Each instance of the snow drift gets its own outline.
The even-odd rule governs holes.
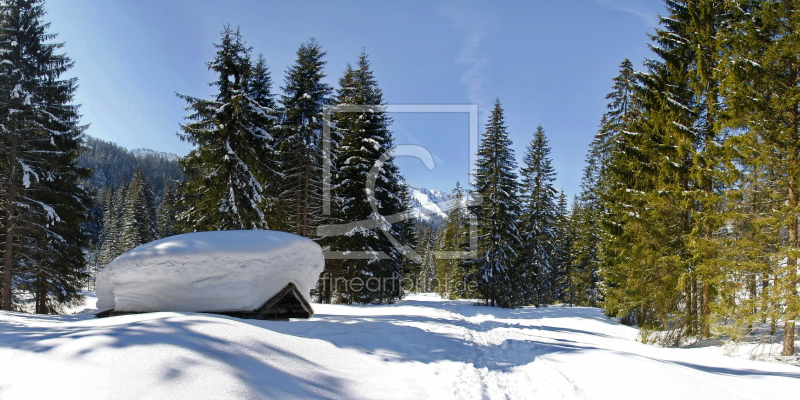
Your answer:
[[[322,248],[313,241],[290,233],[260,230],[200,232],[178,235],[147,243],[123,254],[102,270],[97,279],[97,307],[100,312],[108,310],[138,312],[161,311],[251,311],[261,306],[290,283],[294,283],[302,295],[309,299],[310,293],[324,267]]]

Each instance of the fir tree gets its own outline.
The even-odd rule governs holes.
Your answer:
[[[590,162],[584,178],[585,187],[581,190],[589,196],[597,194],[602,210],[601,220],[605,239],[601,244],[600,266],[604,283],[604,307],[609,315],[621,317],[624,323],[652,322],[652,300],[646,285],[654,279],[642,279],[641,266],[658,262],[650,259],[643,261],[646,254],[650,254],[646,242],[654,240],[648,230],[652,227],[652,221],[648,222],[644,214],[647,209],[647,194],[653,192],[657,172],[653,159],[658,142],[650,131],[644,129],[642,122],[645,109],[645,90],[642,86],[643,76],[634,72],[630,63],[627,59],[621,66],[619,76],[614,79],[614,90],[607,96],[609,100],[608,111],[603,117],[600,131],[593,142],[588,158]],[[581,241],[589,237],[581,224],[577,240]]]
[[[77,166],[76,161],[82,150],[83,127],[79,125],[78,107],[71,104],[77,85],[76,79],[61,78],[73,65],[67,55],[58,52],[64,44],[51,42],[57,35],[46,32],[50,24],[41,21],[45,13],[41,0],[7,0],[0,4],[0,88],[4,93],[1,107],[4,131],[0,155],[3,166],[1,184],[4,197],[2,216],[5,243],[2,288],[2,309],[9,310],[13,308],[15,285],[21,285],[34,293],[36,313],[56,312],[60,306],[79,299],[78,288],[86,280],[83,251],[89,240],[80,227],[85,220],[90,198],[78,181],[87,177],[89,171]]]
[[[412,281],[414,285],[414,291],[418,293],[431,292],[436,281],[436,265],[437,237],[438,231],[432,226],[418,221],[416,229],[419,239],[416,250],[421,255],[421,263],[414,265],[410,268],[408,276]]]
[[[179,207],[180,201],[180,194],[179,182],[168,182],[164,189],[161,201],[156,210],[156,221],[158,238],[162,238],[172,236],[181,232],[176,216],[180,213]]]
[[[273,132],[276,121],[275,110],[261,104],[256,100],[264,101],[262,92],[250,92],[253,81],[253,69],[249,56],[250,48],[246,46],[238,30],[225,26],[214,60],[208,63],[208,68],[220,77],[210,85],[217,88],[218,92],[214,99],[205,100],[183,95],[178,96],[188,102],[187,110],[192,112],[185,118],[192,122],[181,125],[183,132],[178,136],[196,147],[180,162],[188,181],[182,186],[187,207],[182,217],[190,230],[268,229],[267,217],[264,212],[265,194],[269,192],[268,184],[275,173],[264,157],[273,153]],[[263,76],[255,80],[257,86],[264,87]]]
[[[571,307],[575,302],[575,287],[573,277],[573,261],[571,256],[573,251],[574,234],[572,224],[570,212],[566,198],[566,194],[562,190],[559,195],[556,207],[556,234],[553,249],[553,259],[554,265],[552,281],[553,281],[553,288],[552,301],[556,301],[568,303]]]
[[[721,187],[719,134],[716,122],[720,117],[717,69],[718,58],[717,33],[725,12],[721,1],[691,2],[669,0],[667,6],[668,16],[661,19],[661,26],[651,38],[651,48],[658,58],[647,61],[647,73],[636,76],[641,82],[631,104],[641,107],[642,112],[618,127],[613,114],[608,112],[602,132],[610,131],[618,135],[605,172],[610,179],[605,179],[601,194],[609,202],[607,224],[611,235],[605,249],[609,268],[604,268],[608,287],[605,305],[612,314],[623,308],[624,319],[657,328],[669,327],[675,343],[684,335],[706,337],[710,335],[710,312],[714,285],[720,270],[717,252],[719,244],[715,234],[726,218],[719,213]],[[616,108],[623,103],[617,90],[609,107]]]
[[[483,197],[483,203],[474,211],[478,218],[479,230],[477,258],[466,265],[475,269],[473,276],[484,302],[489,306],[515,307],[523,304],[523,297],[519,295],[521,283],[517,280],[516,263],[520,256],[518,251],[521,247],[517,223],[521,210],[518,194],[518,185],[515,172],[516,164],[504,120],[502,108],[498,99],[487,123],[478,152],[478,157],[474,179],[475,192]]]
[[[392,242],[388,236],[407,239],[412,234],[404,224],[391,224],[384,216],[406,213],[409,203],[402,177],[389,151],[393,145],[393,138],[389,127],[391,119],[384,110],[383,95],[371,70],[367,55],[362,52],[356,69],[349,66],[341,79],[336,98],[337,104],[374,106],[373,112],[356,112],[336,113],[335,128],[343,137],[336,161],[338,169],[333,181],[333,188],[337,201],[333,218],[344,223],[355,223],[359,225],[345,235],[336,236],[329,247],[334,251],[356,252],[365,256],[359,259],[344,260],[333,266],[351,282],[356,278],[365,282],[365,290],[343,290],[338,293],[339,301],[346,303],[391,303],[403,295],[398,282],[406,273],[407,266],[403,258],[407,250]],[[385,283],[377,290],[373,290],[375,279]],[[374,189],[365,188],[368,181],[374,183]]]
[[[466,251],[469,239],[469,212],[467,206],[467,195],[458,181],[451,194],[451,201],[453,205],[448,214],[443,228],[439,230],[437,240],[437,251],[444,252],[459,252]],[[470,272],[459,257],[437,256],[435,262],[435,270],[438,287],[437,292],[443,297],[452,299],[465,298],[469,296],[465,281],[465,278]]]
[[[601,202],[601,161],[601,150],[594,147],[599,141],[595,140],[589,153],[581,182],[581,192],[573,201],[572,211],[570,219],[573,232],[573,238],[571,258],[572,262],[569,275],[571,303],[582,305],[596,306],[600,299],[598,273],[601,263],[601,250],[604,238],[601,222],[603,221],[605,208]]]
[[[122,212],[122,216],[120,237],[123,252],[127,251],[153,240],[157,237],[157,228],[155,214],[155,201],[151,185],[144,176],[142,170],[137,170],[132,180],[124,197],[124,202]]]
[[[798,209],[800,202],[800,89],[800,42],[796,33],[799,24],[798,5],[795,1],[760,2],[741,1],[728,8],[735,17],[723,32],[724,64],[721,68],[723,79],[722,87],[730,118],[723,124],[746,133],[727,141],[734,153],[732,159],[741,164],[752,176],[747,178],[749,190],[741,194],[745,204],[750,203],[746,214],[736,213],[739,221],[750,219],[752,225],[749,230],[740,228],[742,240],[738,241],[743,250],[751,250],[748,262],[742,263],[738,254],[728,254],[729,258],[733,257],[736,275],[729,274],[725,282],[733,288],[723,295],[729,300],[725,312],[738,316],[737,320],[752,322],[751,317],[735,309],[746,309],[751,316],[754,305],[751,299],[742,299],[742,290],[734,290],[743,286],[755,289],[756,279],[762,279],[762,318],[783,319],[783,355],[794,355],[795,324],[800,308],[797,292],[797,248],[800,243],[798,235]]]
[[[520,281],[532,291],[524,294],[525,303],[534,304],[545,304],[558,298],[558,273],[559,263],[556,245],[558,234],[558,211],[556,203],[556,189],[552,186],[556,176],[549,156],[550,148],[543,128],[538,126],[523,158],[524,165],[521,170],[522,213],[520,223],[520,234],[524,248],[521,257]]]
[[[637,132],[643,111],[643,92],[641,75],[636,73],[630,60],[625,59],[619,67],[619,74],[613,80],[613,90],[605,98],[609,100],[606,113],[602,116],[599,131],[591,143],[582,179],[579,201],[574,208],[575,246],[574,258],[577,270],[584,272],[583,277],[592,281],[591,286],[604,277],[608,277],[604,290],[609,294],[605,306],[610,315],[622,315],[625,322],[636,321],[638,306],[617,291],[627,286],[626,277],[627,262],[636,262],[626,251],[627,236],[627,220],[635,215],[628,207],[643,204],[639,198],[641,190],[650,187],[649,181],[652,170],[644,151],[649,143],[647,135]],[[594,306],[600,296],[595,289],[594,296],[585,300]],[[590,279],[594,272],[603,269],[604,273]]]
[[[280,151],[284,176],[284,180],[281,210],[287,213],[289,231],[302,236],[311,237],[315,232],[316,226],[325,220],[322,213],[323,200],[322,175],[323,162],[332,162],[332,160],[323,160],[323,139],[322,135],[323,107],[330,102],[331,88],[321,80],[326,76],[323,72],[325,53],[314,38],[299,47],[295,64],[287,69],[281,102],[284,109],[284,119],[282,123]]]
[[[107,199],[104,212],[103,237],[98,258],[98,261],[101,266],[106,266],[125,251],[125,246],[122,237],[122,229],[125,200],[126,194],[128,190],[128,182],[123,181],[119,188],[115,190],[113,186],[109,188],[109,195]]]
[[[284,174],[279,151],[281,131],[278,123],[271,133],[273,137],[272,144],[261,150],[261,160],[269,172],[265,178],[264,196],[265,200],[264,210],[267,216],[267,225],[274,230],[288,230],[284,206],[280,201],[286,176]],[[272,80],[270,72],[263,55],[259,54],[253,66],[247,89],[249,97],[268,112],[268,117],[280,122],[282,113],[278,108],[274,93],[272,93]]]

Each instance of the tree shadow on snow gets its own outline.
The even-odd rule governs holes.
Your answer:
[[[680,361],[657,359],[649,357],[648,358],[661,362],[691,368],[700,371],[713,374],[732,376],[773,376],[800,379],[800,373],[783,372],[775,371],[768,371],[749,369],[737,369],[703,365]]]
[[[45,353],[57,350],[62,345],[72,345],[84,338],[91,341],[74,353],[73,358],[80,359],[98,350],[157,346],[161,345],[176,346],[197,353],[198,357],[187,357],[171,361],[166,365],[153,365],[161,371],[160,379],[166,382],[179,379],[193,368],[233,371],[236,378],[256,393],[268,398],[317,398],[346,397],[344,389],[347,382],[331,373],[326,372],[326,368],[308,359],[276,346],[260,341],[252,343],[231,343],[222,335],[213,336],[201,332],[211,327],[213,332],[221,332],[212,328],[217,325],[224,329],[230,329],[233,322],[225,318],[187,313],[168,313],[162,317],[152,314],[139,322],[131,317],[142,319],[138,316],[111,317],[118,323],[110,325],[111,319],[104,320],[103,324],[91,323],[96,320],[79,321],[87,317],[60,316],[51,318],[21,314],[10,320],[0,319],[0,347],[38,353]],[[278,365],[283,361],[291,361],[302,374],[294,375],[267,364],[265,359]],[[125,370],[126,357],[116,357],[114,361],[123,363],[114,367]],[[140,359],[131,365],[142,365]],[[110,340],[96,340],[99,336]],[[44,326],[35,326],[44,321]],[[188,314],[191,319],[181,317]]]

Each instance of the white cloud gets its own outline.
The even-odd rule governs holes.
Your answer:
[[[649,27],[655,27],[658,23],[658,15],[656,10],[653,10],[644,5],[642,1],[632,0],[595,0],[595,3],[603,7],[617,10],[632,14],[638,17]]]
[[[438,8],[438,12],[452,21],[454,28],[464,33],[464,37],[458,54],[454,61],[467,67],[466,71],[460,77],[461,82],[467,86],[466,93],[468,99],[471,103],[478,104],[480,108],[485,108],[491,104],[484,99],[483,90],[484,79],[481,68],[489,61],[486,57],[480,55],[480,47],[488,31],[487,11],[476,2],[444,0]]]

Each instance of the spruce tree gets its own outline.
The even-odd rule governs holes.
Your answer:
[[[554,251],[553,256],[554,266],[553,275],[553,288],[552,301],[567,303],[571,306],[575,303],[574,282],[572,278],[573,272],[573,261],[571,256],[573,251],[574,234],[569,207],[566,199],[566,195],[562,190],[559,194],[556,206],[556,234],[553,247]]]
[[[711,337],[711,309],[721,268],[718,250],[720,246],[719,230],[729,217],[721,212],[722,193],[725,189],[725,173],[722,169],[725,155],[721,145],[723,137],[719,122],[722,118],[723,106],[719,86],[720,56],[719,39],[721,27],[728,18],[724,0],[709,0],[702,2],[688,2],[687,7],[691,16],[686,35],[686,47],[695,50],[688,61],[690,88],[693,94],[694,114],[692,164],[690,171],[690,178],[693,194],[692,215],[695,221],[689,237],[689,248],[695,261],[697,287],[698,319],[696,332],[702,340]]]
[[[156,209],[154,196],[150,182],[144,176],[142,170],[137,170],[129,186],[124,198],[124,203],[122,208],[120,237],[123,252],[127,251],[156,239],[157,235],[157,228],[155,214]]]
[[[570,231],[570,252],[567,257],[569,261],[564,271],[564,300],[568,305],[596,306],[597,295],[596,274],[597,270],[592,268],[583,260],[587,253],[592,254],[591,250],[586,252],[585,241],[588,231],[584,225],[586,212],[577,195],[573,199],[569,217]],[[595,256],[597,248],[593,248]]]
[[[179,208],[180,200],[180,182],[168,182],[164,189],[161,201],[157,208],[156,213],[157,237],[163,238],[175,235],[181,232],[180,227],[175,225],[178,223],[176,216],[180,212]]]
[[[665,304],[657,311],[664,320],[668,314],[675,323],[673,332],[706,338],[710,337],[710,312],[714,283],[719,275],[718,238],[714,235],[726,219],[719,212],[721,182],[718,162],[721,136],[715,122],[720,118],[717,69],[718,58],[717,34],[724,15],[723,1],[670,1],[666,4],[670,16],[662,19],[663,29],[657,29],[652,48],[659,60],[649,62],[649,73],[645,81],[647,109],[645,129],[655,135],[659,146],[655,148],[654,163],[658,169],[656,191],[649,195],[648,210],[661,210],[657,226],[677,226],[681,228],[667,233],[672,239],[670,245],[656,251],[662,251],[661,260],[671,279],[683,283],[682,293],[674,292],[673,304]]]
[[[524,295],[525,303],[540,305],[553,301],[557,298],[558,272],[559,263],[556,245],[558,234],[558,211],[556,203],[556,190],[553,185],[556,175],[549,156],[550,148],[543,127],[538,126],[523,158],[524,165],[521,170],[521,183],[522,213],[520,223],[520,235],[523,245],[521,256],[521,281],[530,291]]]
[[[390,129],[391,119],[386,112],[382,93],[372,71],[366,54],[362,53],[355,69],[349,65],[341,79],[336,98],[337,104],[374,106],[372,112],[347,112],[337,113],[334,121],[336,129],[343,137],[335,164],[338,165],[332,188],[337,202],[332,217],[338,222],[359,224],[350,231],[331,240],[330,249],[336,251],[351,252],[362,255],[357,259],[343,260],[339,263],[332,263],[336,273],[342,273],[351,283],[355,278],[365,283],[364,289],[359,290],[350,286],[338,293],[338,300],[345,303],[391,303],[403,296],[398,282],[406,273],[407,265],[403,258],[407,250],[395,245],[389,237],[408,239],[412,234],[404,224],[391,224],[384,216],[406,213],[409,204],[403,180],[390,152],[393,145],[393,138]],[[374,183],[374,189],[365,188],[368,181]],[[382,283],[376,291],[375,287],[377,282]],[[374,200],[375,210],[370,198]]]
[[[106,189],[103,202],[103,223],[99,243],[99,249],[97,259],[98,264],[103,267],[111,261],[110,243],[118,237],[118,227],[116,223],[114,211],[114,196],[116,191],[113,184]]]
[[[187,179],[183,187],[183,195],[187,208],[181,217],[189,230],[268,229],[268,221],[264,209],[270,181],[274,181],[275,172],[264,157],[273,153],[273,134],[276,121],[275,110],[260,103],[264,101],[262,91],[252,92],[251,85],[255,82],[257,87],[263,87],[263,79],[254,79],[249,47],[245,45],[238,28],[234,30],[226,25],[222,33],[215,57],[208,65],[208,69],[218,74],[218,79],[210,84],[219,91],[213,99],[201,99],[184,95],[177,95],[189,104],[186,109],[191,112],[186,118],[191,122],[181,125],[180,139],[197,147],[179,161]]]
[[[794,355],[795,324],[800,308],[797,292],[797,270],[798,224],[800,201],[800,78],[800,42],[796,33],[800,19],[797,1],[758,2],[742,1],[729,8],[735,17],[723,34],[724,63],[721,68],[724,77],[722,89],[727,102],[730,118],[724,125],[746,132],[739,137],[731,138],[728,143],[734,152],[734,160],[742,164],[753,176],[748,179],[751,190],[744,194],[751,204],[748,210],[754,216],[752,229],[745,236],[751,239],[739,245],[756,244],[756,252],[748,253],[767,261],[768,268],[752,268],[752,261],[736,269],[739,274],[726,280],[733,288],[747,286],[755,289],[755,279],[762,280],[762,316],[783,319],[783,344],[782,355]],[[726,311],[741,315],[735,308],[753,309],[752,302],[744,301],[734,289],[725,294],[730,300]],[[773,237],[758,245],[765,233]],[[759,212],[764,206],[769,212]],[[771,253],[780,255],[771,258]]]
[[[445,225],[439,230],[436,250],[444,252],[459,252],[466,251],[469,239],[470,222],[466,199],[467,195],[458,181],[450,196],[452,206],[445,221]],[[451,257],[437,256],[435,262],[436,279],[438,286],[437,292],[443,297],[452,299],[465,298],[469,295],[467,291],[465,277],[469,274],[469,270],[464,266],[462,260],[457,257]]]
[[[434,226],[418,221],[416,229],[419,240],[417,244],[417,251],[421,257],[421,263],[412,266],[409,271],[408,277],[412,280],[415,292],[420,293],[431,292],[436,281],[436,265],[437,235],[439,231]]]
[[[263,55],[260,52],[252,68],[250,80],[248,87],[248,92],[251,98],[262,107],[272,110],[277,107],[274,93],[272,93],[272,80],[269,68]]]
[[[286,177],[284,173],[279,150],[281,135],[280,125],[282,116],[282,112],[279,108],[272,89],[272,80],[269,68],[263,55],[259,53],[253,66],[247,89],[249,97],[268,112],[268,117],[273,119],[274,128],[269,132],[273,138],[270,146],[263,148],[260,157],[268,172],[265,178],[264,191],[263,195],[265,200],[264,210],[269,228],[275,230],[288,230],[287,221],[285,217],[286,211],[281,200]]]
[[[592,142],[592,146],[587,157],[580,188],[580,194],[576,196],[573,202],[570,220],[573,233],[573,238],[571,258],[572,262],[569,274],[571,302],[584,306],[596,306],[600,299],[599,286],[599,271],[601,263],[601,251],[604,241],[602,225],[605,209],[601,201],[602,158],[602,150],[596,147],[599,142],[597,139]]]
[[[296,62],[287,71],[281,101],[284,111],[284,118],[282,122],[280,150],[282,164],[283,182],[280,210],[285,212],[290,232],[307,237],[315,235],[316,227],[325,220],[323,213],[323,181],[322,170],[324,162],[332,162],[332,160],[323,160],[323,107],[330,103],[331,87],[321,80],[326,76],[323,71],[325,53],[318,42],[313,38],[298,48]]]
[[[122,235],[123,215],[126,195],[128,191],[129,183],[123,180],[119,188],[109,187],[109,195],[106,201],[104,212],[103,237],[104,239],[101,244],[99,258],[99,265],[105,266],[126,251]]]
[[[486,305],[511,308],[523,305],[525,298],[520,294],[526,282],[518,280],[517,260],[519,261],[521,244],[518,228],[518,220],[521,210],[518,194],[518,187],[514,154],[505,124],[501,104],[497,99],[485,129],[479,149],[474,181],[475,192],[483,197],[483,202],[472,211],[477,215],[479,225],[477,258],[465,264],[475,270],[472,276]]]
[[[604,179],[601,195],[609,202],[607,224],[610,235],[606,252],[609,268],[604,268],[607,286],[606,306],[612,314],[621,312],[627,320],[656,328],[670,327],[671,340],[677,341],[685,335],[706,338],[710,335],[710,316],[714,285],[720,273],[718,232],[726,217],[720,213],[722,177],[719,167],[720,139],[717,123],[721,116],[718,89],[718,30],[725,17],[721,1],[693,2],[668,0],[666,4],[669,15],[661,19],[661,26],[652,37],[651,49],[658,58],[647,61],[647,73],[639,74],[633,104],[641,107],[641,113],[630,122],[615,127],[613,114],[608,112],[602,132],[610,131],[617,135],[605,172],[610,179]],[[615,109],[628,102],[617,101],[609,106]],[[616,101],[621,97],[617,91],[611,98]],[[652,268],[642,270],[641,264]]]
[[[648,222],[645,213],[648,209],[648,195],[653,193],[658,173],[653,160],[659,143],[653,133],[645,129],[642,116],[645,111],[645,91],[643,87],[644,74],[636,74],[629,61],[625,60],[620,67],[620,74],[614,81],[614,90],[607,96],[609,100],[608,111],[603,117],[599,132],[592,144],[588,158],[590,162],[584,181],[587,185],[582,191],[589,195],[597,194],[602,210],[601,222],[604,229],[600,252],[600,268],[602,272],[604,299],[603,305],[608,315],[620,317],[623,323],[653,323],[654,319],[652,310],[655,306],[648,285],[656,279],[643,277],[642,266],[658,264],[659,254],[653,254],[647,243],[653,241],[651,230],[653,222]],[[587,236],[582,225],[578,241]],[[643,261],[647,255],[654,258]]]
[[[2,309],[13,309],[15,286],[20,285],[34,293],[37,313],[54,312],[62,305],[79,299],[78,289],[85,280],[84,250],[89,240],[80,226],[85,220],[90,200],[88,193],[77,181],[88,177],[89,171],[78,167],[76,161],[82,150],[83,127],[79,125],[78,107],[72,103],[77,85],[76,79],[61,78],[74,64],[65,54],[59,52],[64,44],[49,42],[57,36],[47,32],[49,24],[42,21],[45,11],[41,0],[6,0],[0,3],[0,87],[4,93],[0,107],[4,130],[0,152],[2,192],[4,196],[2,216],[4,239],[4,255],[2,289]]]

